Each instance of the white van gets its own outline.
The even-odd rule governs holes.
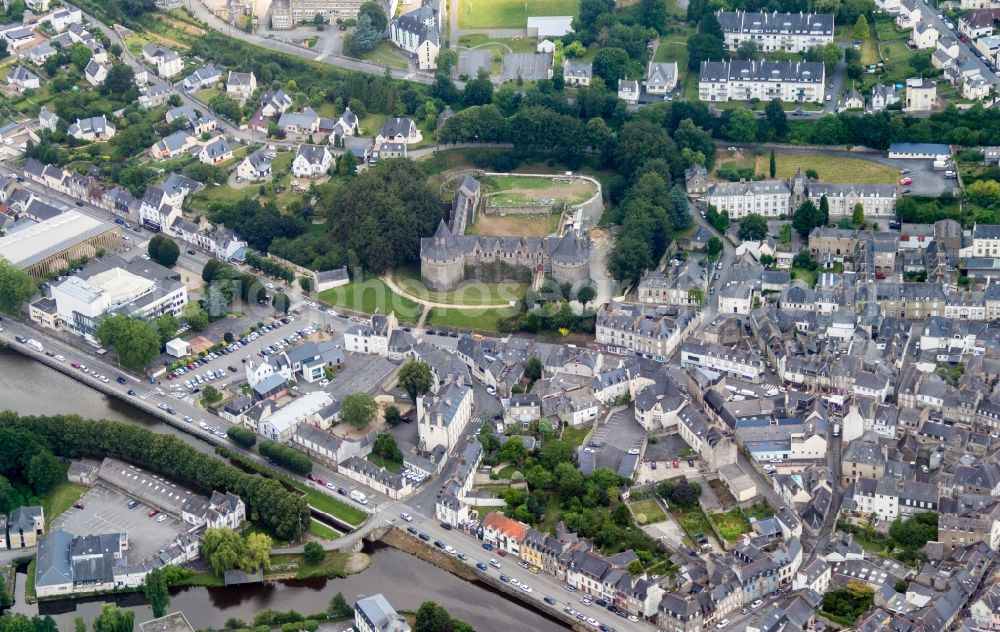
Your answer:
[[[352,490],[350,494],[350,498],[355,501],[362,505],[366,505],[368,501],[364,493],[357,490]]]

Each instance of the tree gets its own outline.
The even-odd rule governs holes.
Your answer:
[[[210,406],[220,401],[223,397],[221,392],[212,385],[207,385],[203,390],[203,396],[202,403],[206,406]]]
[[[722,241],[716,237],[712,236],[707,242],[706,251],[709,258],[713,260],[717,259],[722,252],[724,247]]]
[[[282,292],[277,292],[272,299],[272,304],[273,308],[276,312],[280,312],[284,314],[288,313],[290,306],[290,300],[287,295]]]
[[[617,85],[617,81],[625,77],[630,61],[628,52],[621,48],[602,48],[596,54],[593,61],[593,74],[601,78],[609,85]]]
[[[366,15],[370,18],[372,28],[380,32],[385,31],[388,23],[387,17],[381,5],[372,0],[362,3],[358,10],[358,16]]]
[[[723,211],[720,213],[713,205],[709,205],[706,214],[706,219],[719,233],[724,234],[728,231],[730,221],[728,211]]]
[[[450,49],[444,49],[439,51],[437,59],[437,71],[443,73],[450,73],[452,69],[457,66],[459,57],[457,51]]]
[[[200,331],[207,327],[209,319],[208,314],[205,310],[201,308],[199,304],[195,302],[188,302],[182,309],[182,316],[186,323],[195,331]]]
[[[591,38],[596,30],[598,20],[603,16],[612,13],[615,7],[615,0],[581,0],[578,19],[579,25],[579,31],[584,31],[589,32]]]
[[[160,338],[161,346],[176,337],[180,324],[177,318],[170,314],[164,314],[156,319],[154,323]]]
[[[769,163],[769,173],[771,178],[774,178],[776,174],[776,161],[774,149],[772,148],[770,152]]]
[[[384,410],[383,417],[386,423],[391,426],[395,426],[402,422],[402,416],[400,410],[395,406],[389,406]]]
[[[76,44],[70,48],[70,58],[71,62],[76,69],[82,73],[92,58],[92,52],[88,47],[82,44]]]
[[[170,597],[168,588],[162,569],[156,568],[149,572],[146,576],[144,582],[144,590],[145,596],[151,608],[154,618],[158,618],[163,617],[170,602]]]
[[[807,238],[811,231],[816,227],[822,225],[820,212],[813,202],[805,200],[796,211],[793,219],[792,226],[803,238]]]
[[[476,78],[469,80],[466,84],[462,94],[462,101],[467,106],[485,105],[492,102],[494,88],[488,74],[484,69],[480,69],[477,74]]]
[[[852,214],[852,222],[855,227],[860,228],[864,226],[865,222],[865,216],[863,207],[861,203],[856,203],[853,209]]]
[[[326,556],[326,552],[320,544],[311,541],[304,544],[303,558],[308,565],[315,566],[323,562]]]
[[[810,271],[818,269],[818,265],[809,250],[804,249],[795,255],[792,262],[792,267]]]
[[[751,40],[745,40],[737,47],[736,54],[736,58],[743,60],[756,60],[759,56],[759,51],[756,43]]]
[[[320,13],[315,13],[313,21],[314,25],[321,26],[325,24],[326,22],[324,15]]]
[[[776,140],[784,139],[788,131],[788,124],[787,117],[781,104],[780,100],[776,98],[769,101],[765,109],[765,120],[770,131],[773,132],[773,138]],[[772,161],[774,152],[772,149]],[[773,171],[771,177],[775,177]]]
[[[43,493],[49,491],[59,482],[65,478],[65,468],[48,449],[41,449],[28,460],[25,479],[36,493]]]
[[[857,40],[867,40],[870,36],[870,28],[866,17],[862,12],[858,17],[852,32],[852,36]]]
[[[668,18],[666,3],[662,0],[640,0],[638,12],[639,12],[639,20],[642,25],[648,28],[654,29],[658,32],[663,32],[666,26]]]
[[[229,528],[210,528],[205,531],[201,551],[202,557],[207,560],[215,575],[220,576],[226,571],[239,568],[246,554],[244,542],[240,536]]]
[[[327,608],[327,614],[330,618],[337,619],[351,617],[353,613],[353,610],[346,600],[342,592],[337,592],[331,599]]]
[[[577,291],[577,300],[585,306],[596,298],[597,294],[595,289],[590,285],[584,285]]]
[[[23,304],[35,294],[35,286],[30,276],[23,270],[12,264],[0,255],[0,309],[11,314],[20,313]]]
[[[726,54],[723,39],[709,35],[699,33],[688,39],[688,44],[689,58],[688,63],[689,69],[699,71],[702,61],[721,60],[726,58]]]
[[[755,140],[757,131],[757,120],[755,115],[752,111],[745,109],[730,110],[728,120],[722,128],[722,133],[726,136],[738,142],[749,142]]]
[[[402,463],[403,455],[392,435],[388,433],[380,433],[375,439],[372,450],[372,454],[380,457],[387,461]]]
[[[768,235],[768,229],[767,220],[761,215],[754,213],[750,213],[740,221],[738,233],[739,238],[744,241],[761,241]]]
[[[669,480],[661,482],[657,487],[657,494],[660,496],[681,507],[692,507],[697,504],[701,493],[701,486],[697,483],[693,483],[684,478],[677,480]]]
[[[101,317],[94,334],[103,346],[113,348],[117,354],[119,361],[126,367],[135,371],[143,371],[159,354],[161,347],[160,335],[156,328],[146,320],[121,314]]]
[[[248,449],[256,443],[256,434],[251,430],[243,426],[230,426],[226,432],[228,438],[241,447]]]
[[[180,249],[174,241],[161,234],[156,234],[150,241],[147,249],[147,253],[152,260],[167,268],[174,266],[180,254]]]
[[[93,632],[132,632],[134,624],[134,611],[122,609],[113,604],[104,604],[101,609],[101,613],[93,622]]]
[[[242,562],[241,569],[247,572],[251,572],[261,569],[267,570],[270,565],[270,552],[273,542],[270,536],[264,533],[256,532],[250,532],[245,536],[246,556]]]
[[[8,47],[6,39],[2,39],[4,40],[0,40],[0,59],[6,59],[9,55]]]
[[[825,225],[829,223],[829,201],[826,195],[821,195],[820,202],[818,209],[818,216],[817,214],[818,225]]]
[[[215,258],[211,258],[205,264],[202,271],[202,278],[205,283],[211,283],[222,275],[226,271],[228,266],[223,262]]]
[[[405,391],[414,403],[418,396],[425,394],[431,387],[434,383],[434,377],[431,371],[430,365],[423,361],[412,360],[404,364],[400,369],[398,375],[398,381],[399,387]]]
[[[346,396],[342,402],[341,417],[343,421],[360,430],[366,429],[374,420],[377,412],[378,406],[374,399],[370,396],[363,393],[355,393]]]
[[[425,601],[417,610],[413,632],[463,632],[467,630],[471,631],[471,627],[463,622],[453,619],[443,607],[433,602]]]

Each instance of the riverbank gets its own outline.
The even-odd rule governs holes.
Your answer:
[[[396,528],[391,528],[381,538],[382,542],[392,547],[410,554],[426,562],[430,563],[467,581],[473,581],[477,580],[477,575],[471,567],[440,549],[427,545],[423,541]]]

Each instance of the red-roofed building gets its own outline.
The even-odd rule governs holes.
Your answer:
[[[502,550],[515,556],[519,556],[520,545],[524,540],[529,529],[528,525],[509,518],[498,512],[490,512],[483,521],[483,541],[494,545],[498,550]]]

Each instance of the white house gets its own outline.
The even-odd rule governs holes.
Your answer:
[[[314,178],[326,174],[332,165],[333,161],[333,157],[325,146],[319,146],[302,144],[298,146],[297,154],[292,163],[292,173],[297,177],[305,177]]]
[[[13,68],[9,73],[7,77],[7,83],[21,91],[29,89],[36,89],[40,87],[40,80],[38,76],[19,65]]]
[[[356,600],[354,611],[354,625],[358,632],[410,632],[410,627],[402,616],[398,615],[383,595],[380,593],[375,595]]]
[[[450,383],[440,390],[438,396],[422,396],[417,398],[417,417],[420,448],[425,451],[432,451],[436,446],[441,446],[450,451],[459,440],[472,414],[473,393],[471,388],[455,383]]]
[[[224,138],[219,137],[203,146],[198,155],[200,162],[211,165],[216,165],[226,161],[233,157],[233,152],[232,148]]]
[[[85,79],[92,85],[96,87],[103,84],[110,69],[110,65],[101,63],[91,58],[84,70]]]
[[[418,68],[422,70],[434,70],[437,66],[436,61],[440,49],[439,32],[439,12],[436,3],[426,3],[416,10],[394,17],[389,24],[389,39],[396,46],[409,53],[415,58]]]
[[[246,100],[257,90],[257,81],[255,76],[252,72],[248,73],[242,73],[230,71],[226,83],[226,93],[240,100]]]
[[[271,160],[263,150],[257,150],[249,155],[241,162],[237,168],[237,176],[251,182],[262,181],[271,175],[272,169]]]
[[[678,67],[676,62],[660,63],[650,62],[648,66],[646,75],[643,80],[643,85],[649,95],[663,95],[673,91],[676,88],[678,80]]]
[[[640,92],[638,81],[626,78],[618,80],[617,91],[618,98],[626,102],[626,104],[633,105],[637,104],[638,102]]]
[[[397,118],[387,118],[376,138],[375,143],[377,146],[389,142],[409,144],[419,143],[422,139],[422,134],[414,121],[409,118]]]
[[[150,43],[143,48],[142,55],[143,59],[148,63],[155,66],[157,74],[164,78],[170,78],[180,73],[183,69],[183,61],[175,51]]]
[[[107,120],[105,114],[99,117],[95,117],[84,119],[77,119],[77,121],[69,126],[67,133],[77,139],[92,141],[99,141],[108,140],[114,137],[116,133],[116,129],[114,124]]]

